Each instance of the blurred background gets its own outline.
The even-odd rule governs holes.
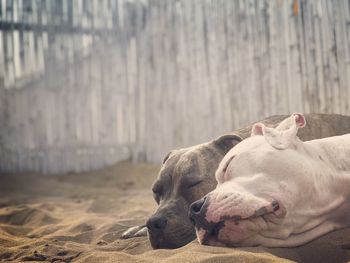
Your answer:
[[[189,146],[207,141],[270,115],[297,112],[350,114],[350,6],[347,0],[171,0],[0,0],[0,172],[38,172],[52,174],[95,170],[125,160],[159,163],[170,149]]]

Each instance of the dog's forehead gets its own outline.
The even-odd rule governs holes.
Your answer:
[[[259,162],[263,159],[269,154],[276,150],[268,144],[263,136],[253,136],[246,139],[238,144],[225,155],[218,168],[215,175],[217,182],[221,184],[227,181],[231,180],[232,177],[241,176],[249,171],[249,173],[253,172],[253,167],[255,167],[257,162]],[[229,167],[232,167],[231,163],[234,164],[234,169],[228,171]]]
[[[189,148],[185,148],[176,150],[172,152],[166,162],[162,165],[159,173],[158,180],[162,181],[166,180],[170,180],[176,181],[184,174],[188,173],[195,168],[193,168],[196,152],[196,151],[195,147],[191,147]]]
[[[200,151],[197,149],[192,149],[182,154],[182,155],[179,159],[176,168],[175,167],[177,175],[180,176],[184,176],[190,173],[193,173],[198,167],[198,158],[200,154]]]
[[[168,159],[162,166],[159,175],[158,180],[168,180],[169,176],[175,182],[180,180],[184,177],[190,177],[194,175],[201,176],[203,172],[205,172],[207,166],[211,165],[210,160],[216,161],[215,155],[219,154],[207,144],[202,144],[191,147],[180,149],[173,152]]]

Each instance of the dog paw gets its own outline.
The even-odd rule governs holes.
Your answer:
[[[140,226],[138,226],[132,227],[127,230],[122,234],[120,238],[123,239],[127,239],[135,237],[147,236],[147,227],[144,225]]]

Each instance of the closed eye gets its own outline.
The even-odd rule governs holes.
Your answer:
[[[230,163],[235,157],[235,155],[234,155],[230,157],[226,162],[224,166],[222,171],[224,172],[222,173],[225,173]]]
[[[197,181],[191,182],[188,186],[187,188],[189,189],[194,187],[195,186],[200,184],[203,180],[199,180]]]

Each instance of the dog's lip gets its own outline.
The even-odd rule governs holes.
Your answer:
[[[207,235],[201,242],[202,245],[210,245],[211,243],[211,241],[218,241],[218,240],[217,236],[209,235]]]
[[[195,223],[195,228],[197,229],[201,229],[208,230],[208,226],[211,226],[209,230],[215,228],[217,224],[222,225],[226,221],[233,221],[237,224],[242,221],[249,220],[257,218],[262,218],[266,223],[267,219],[266,220],[265,216],[270,215],[274,215],[278,217],[282,216],[279,214],[283,214],[284,208],[280,204],[280,202],[273,200],[271,203],[272,209],[270,212],[266,207],[262,207],[256,210],[253,214],[249,216],[243,217],[240,215],[225,215],[221,216],[219,221],[217,222],[209,222],[205,220],[204,219],[205,223],[198,224],[198,222]],[[190,220],[194,221],[191,217]]]
[[[213,228],[210,231],[210,236],[214,236],[217,237],[221,228],[224,226],[225,222],[226,221],[220,221],[219,223],[215,224]]]
[[[201,228],[197,228],[198,231],[204,231],[204,234],[200,240],[199,239],[200,244],[205,245],[211,245],[214,243],[221,242],[218,240],[218,236],[221,226],[221,224],[224,224],[224,221],[221,221],[221,222],[217,224],[211,229],[210,230]]]
[[[266,207],[262,207],[256,210],[255,211],[252,215],[244,217],[243,217],[239,215],[228,216],[226,215],[222,216],[218,222],[219,223],[222,221],[228,220],[239,221],[252,219],[256,218],[263,217],[265,221],[264,215],[265,216],[266,215],[272,214],[277,216],[281,213],[280,209],[281,210],[285,209],[281,206],[280,202],[276,200],[274,200],[271,202],[272,210],[270,211],[268,211]]]
[[[239,222],[242,222],[257,218],[261,218],[266,222],[268,221],[267,220],[264,216],[268,214],[274,214],[274,212],[270,212],[259,216],[253,215],[249,217],[243,218],[240,216],[227,216],[222,218],[219,222],[215,223],[211,223],[211,224],[215,224],[209,229],[205,228],[202,227],[204,226],[195,226],[196,230],[200,230],[205,231],[204,237],[201,243],[205,244],[209,244],[209,240],[212,239],[215,241],[221,242],[218,239],[218,235],[220,230],[225,224],[225,222],[230,221],[232,221],[236,223],[234,224],[239,224]]]
[[[217,239],[217,237],[222,226],[224,226],[226,220],[223,220],[219,222],[214,224],[210,229],[205,228],[196,225],[195,227],[197,231],[204,231],[204,235],[201,241],[202,244],[207,244],[209,240],[210,239],[212,238]]]

